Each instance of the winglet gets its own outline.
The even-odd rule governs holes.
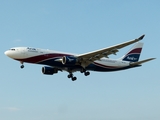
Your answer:
[[[145,34],[144,34],[137,39],[142,40],[144,38]]]

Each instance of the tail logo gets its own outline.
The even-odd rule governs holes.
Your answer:
[[[134,57],[129,57],[128,55],[127,59],[132,61],[136,61],[138,59]]]
[[[131,50],[124,56],[122,60],[132,62],[137,62],[139,59],[142,49],[143,43],[138,42],[140,43],[135,44]]]

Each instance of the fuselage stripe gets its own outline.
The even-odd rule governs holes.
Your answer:
[[[95,65],[103,68],[116,69],[120,67],[113,66],[109,66],[102,64],[94,62],[92,63],[95,64]]]
[[[58,58],[60,58],[64,56],[70,56],[67,54],[42,54],[44,55],[40,55],[26,58],[22,59],[15,59],[17,60],[26,62],[31,63],[37,63],[51,59]]]

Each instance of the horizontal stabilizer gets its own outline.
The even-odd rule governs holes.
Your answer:
[[[157,58],[148,58],[150,59],[143,60],[138,62],[130,63],[130,66],[142,65],[141,64],[155,59]]]

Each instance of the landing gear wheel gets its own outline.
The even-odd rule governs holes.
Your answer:
[[[24,65],[21,65],[20,68],[23,69],[24,67]]]
[[[76,77],[72,77],[72,81],[74,81],[78,79]]]
[[[82,69],[80,72],[83,73]]]
[[[77,80],[77,77],[74,77],[72,73],[68,73],[70,74],[66,77],[73,79],[71,80],[73,81]]]
[[[90,75],[90,72],[85,72],[84,75],[86,76]]]
[[[73,77],[73,74],[70,74],[66,77],[71,78]]]
[[[69,78],[70,78],[70,75],[66,76]]]

